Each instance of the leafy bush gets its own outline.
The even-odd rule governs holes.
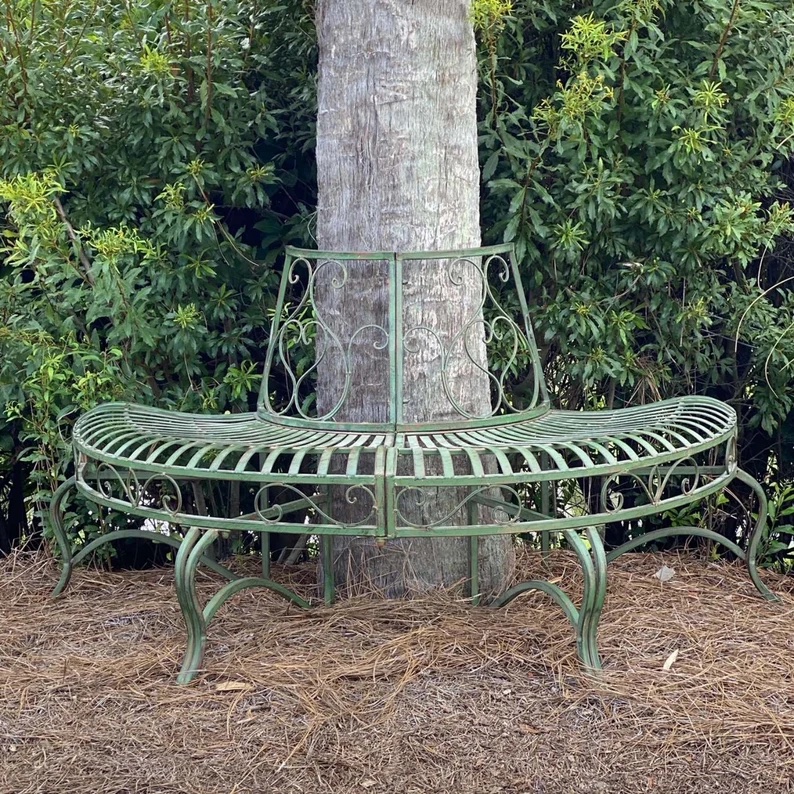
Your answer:
[[[611,405],[690,392],[712,393],[741,408],[749,426],[778,429],[791,412],[792,306],[788,278],[789,262],[771,259],[776,246],[794,231],[794,218],[780,174],[794,148],[794,16],[788,3],[711,1],[683,4],[665,0],[626,0],[596,3],[517,3],[482,58],[483,175],[488,185],[484,216],[491,235],[515,241],[532,285],[535,314],[556,393],[563,403],[575,408],[606,394]]]
[[[310,21],[298,3],[290,10],[255,2],[148,1],[130,4],[107,0],[42,3],[23,0],[6,6],[0,30],[0,199],[6,206],[0,299],[0,405],[5,406],[0,442],[7,479],[21,467],[46,494],[65,476],[70,459],[65,438],[74,415],[99,401],[126,398],[188,410],[241,409],[256,389],[277,274],[272,268],[286,240],[305,241],[309,212],[303,198],[314,171],[303,155],[313,130],[312,84],[307,75],[314,40]],[[0,549],[11,540],[0,535]]]
[[[552,392],[563,406],[621,405],[688,393],[709,393],[737,407],[742,428],[740,462],[758,476],[791,477],[794,378],[794,271],[788,251],[794,224],[787,178],[794,142],[794,12],[789,2],[699,0],[695,3],[654,0],[561,3],[545,0],[498,10],[500,36],[483,33],[481,112],[485,226],[493,239],[514,240],[524,262]]]

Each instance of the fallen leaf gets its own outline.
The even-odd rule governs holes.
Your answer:
[[[654,575],[659,581],[663,583],[667,582],[673,578],[675,574],[675,569],[669,567],[664,564]]]
[[[253,689],[253,684],[242,682],[228,681],[216,684],[215,689],[220,692],[233,691],[244,691]]]
[[[665,671],[669,671],[677,659],[679,654],[679,649],[675,649],[667,658],[664,663],[662,669]]]

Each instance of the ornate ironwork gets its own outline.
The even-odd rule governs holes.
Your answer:
[[[631,471],[618,472],[603,480],[600,499],[602,511],[609,514],[615,514],[624,508],[624,493],[614,487],[622,479],[629,479],[638,485],[651,506],[659,506],[663,501],[663,496],[677,470],[687,468],[687,473],[682,478],[679,484],[680,495],[689,496],[696,491],[701,481],[700,466],[693,457],[685,457],[668,464],[653,465],[647,475],[643,476]]]
[[[745,558],[750,577],[763,597],[774,598],[758,575],[756,561],[766,522],[766,502],[762,487],[736,466],[736,414],[730,406],[707,397],[683,397],[651,405],[596,412],[557,411],[550,408],[519,274],[510,245],[459,251],[400,253],[332,253],[288,248],[268,349],[257,413],[200,416],[124,404],[101,405],[81,417],[75,426],[76,476],[56,491],[49,515],[64,567],[55,593],[66,587],[73,565],[102,542],[142,530],[121,530],[98,539],[74,556],[64,528],[64,501],[72,485],[95,502],[148,519],[152,518],[191,527],[183,541],[169,536],[168,543],[177,547],[176,589],[188,631],[188,647],[179,681],[190,682],[201,664],[207,625],[222,604],[240,590],[255,586],[268,588],[302,607],[307,602],[270,580],[267,537],[271,531],[302,533],[308,528],[289,514],[308,509],[317,518],[312,530],[320,536],[325,601],[333,600],[333,536],[369,536],[382,543],[393,537],[469,536],[471,595],[479,599],[478,537],[501,533],[563,531],[584,572],[583,600],[577,606],[557,583],[531,581],[511,590],[496,603],[506,603],[524,591],[539,590],[557,601],[574,627],[580,659],[592,669],[600,666],[596,634],[605,593],[607,557],[595,524],[639,519],[690,504],[739,482],[752,489],[761,503],[744,552],[729,540],[725,545]],[[233,580],[235,576],[206,555],[219,530],[255,531],[264,537],[263,575],[231,582],[202,608],[195,590],[195,572],[200,562]],[[387,320],[355,326],[345,331],[316,304],[317,290],[350,290],[365,269],[382,272]],[[463,294],[466,316],[451,334],[417,321],[403,300],[414,266]],[[352,362],[363,344],[387,374],[383,401],[389,403],[388,422],[362,424],[338,421],[355,385]],[[435,351],[438,397],[457,418],[433,423],[408,424],[402,402],[411,356]],[[231,517],[210,505],[205,515],[182,489],[204,480],[238,483],[253,494],[254,513]],[[603,478],[595,515],[556,512],[548,492],[561,483]],[[339,362],[342,384],[320,416],[301,402],[320,364]],[[462,403],[450,374],[460,363],[491,385],[492,403],[481,411]],[[610,553],[610,559],[651,540],[683,533],[714,539],[711,529],[675,527],[648,533]],[[527,371],[532,384],[521,410],[507,397],[507,377]],[[274,379],[287,384],[287,393],[276,408],[270,397]],[[528,502],[528,492],[538,485],[544,490],[539,513]],[[620,485],[629,483],[641,497],[627,505]],[[269,502],[274,488],[297,498],[285,503]],[[514,290],[515,304],[501,300],[508,286]],[[721,464],[699,464],[706,452]],[[494,372],[494,349],[503,368]]]
[[[183,508],[183,496],[180,486],[173,477],[166,473],[153,474],[141,483],[136,470],[126,468],[124,477],[113,464],[102,461],[97,464],[94,473],[97,492],[109,499],[118,499],[117,493],[113,486],[114,482],[120,486],[124,499],[133,507],[145,506],[173,517],[181,513]],[[152,488],[154,483],[168,485],[172,492]]]
[[[395,517],[398,525],[430,530],[434,527],[446,525],[455,516],[462,517],[464,508],[472,502],[479,503],[479,497],[486,496],[495,489],[489,486],[473,489],[452,508],[430,521],[418,521],[410,517],[410,512],[417,510],[422,513],[432,499],[438,502],[438,489],[415,486],[410,486],[397,489],[394,504]],[[492,507],[495,524],[508,525],[517,523],[520,519],[520,510],[522,503],[522,497],[516,489],[506,485],[501,485],[498,490],[509,494],[515,501],[515,507],[507,502],[496,504]],[[399,505],[405,497],[413,497],[412,511],[407,511]]]
[[[270,503],[268,496],[271,488],[277,488],[281,491],[289,491],[295,493],[301,500],[301,508],[311,509],[321,519],[320,523],[341,527],[355,528],[373,524],[379,508],[375,494],[369,487],[361,484],[356,484],[343,488],[343,499],[347,505],[361,504],[359,497],[363,495],[366,499],[363,508],[370,508],[364,517],[356,521],[337,519],[321,507],[318,500],[291,485],[283,483],[267,483],[259,488],[254,497],[254,506],[257,516],[267,525],[276,526],[283,520],[285,513],[284,505],[277,503]]]
[[[289,383],[287,402],[277,409],[273,406],[268,388],[263,388],[262,399],[267,410],[273,415],[284,416],[294,414],[301,418],[330,421],[337,415],[347,400],[352,385],[352,348],[366,332],[374,332],[379,339],[373,342],[373,348],[379,351],[388,351],[390,336],[387,329],[375,323],[367,323],[353,329],[344,343],[333,329],[333,325],[323,314],[316,298],[318,276],[326,275],[326,283],[334,290],[343,290],[350,280],[350,269],[347,261],[327,258],[318,261],[300,255],[288,261],[284,277],[285,283],[291,286],[301,285],[304,292],[291,310],[284,302],[284,295],[280,295],[281,310],[286,316],[278,325],[271,342],[266,371],[265,383],[274,364],[279,365]],[[343,362],[344,379],[338,400],[320,416],[306,411],[300,399],[301,387],[311,382],[323,360],[332,355]],[[293,358],[296,341],[300,343],[305,351],[315,348],[314,360],[300,371]],[[338,271],[329,276],[322,272],[330,269]],[[303,268],[305,274],[302,279],[300,272]]]
[[[302,419],[328,422],[333,420],[344,406],[350,393],[353,380],[352,349],[367,332],[374,334],[373,349],[388,354],[391,338],[388,329],[381,325],[371,322],[349,329],[344,343],[334,329],[333,324],[322,312],[321,303],[317,301],[318,280],[322,276],[329,289],[341,291],[350,283],[350,260],[315,256],[313,251],[287,258],[267,359],[260,400],[266,411],[274,416],[296,416]],[[322,363],[329,356],[343,362],[343,378],[338,397],[330,408],[321,414],[307,411],[300,399],[302,387],[311,383]],[[287,400],[278,409],[272,403],[269,385],[274,366],[278,367],[287,379]],[[294,359],[296,343],[300,343],[300,353],[304,357],[314,348],[314,357],[310,364],[301,369]],[[301,288],[301,295],[291,308],[286,299],[286,286]],[[333,270],[333,274],[323,272]]]
[[[448,281],[453,287],[466,287],[473,282],[479,292],[479,299],[445,346],[442,336],[434,329],[420,324],[403,330],[403,351],[417,354],[421,348],[418,337],[425,336],[439,349],[440,375],[444,394],[448,402],[457,414],[468,419],[482,419],[501,413],[521,413],[506,397],[505,380],[509,374],[516,371],[519,360],[523,355],[524,369],[531,364],[532,348],[526,331],[505,311],[493,289],[493,281],[510,282],[511,268],[503,254],[497,253],[484,257],[462,256],[446,260],[446,273]],[[491,405],[487,411],[479,414],[469,411],[454,395],[449,376],[450,363],[462,354],[478,372],[488,379],[492,393]],[[494,359],[492,350],[496,343],[507,347],[506,355],[502,350],[499,374],[495,373],[488,365],[488,359]],[[539,379],[533,379],[533,392],[528,404],[533,408],[539,400],[540,384]],[[493,279],[488,276],[492,268],[496,272]],[[471,280],[465,277],[466,270],[472,275]]]
[[[406,354],[417,353],[429,344],[437,349],[439,388],[451,412],[463,420],[487,420],[500,415],[518,415],[536,408],[547,400],[539,358],[532,333],[519,274],[509,245],[458,252],[342,254],[288,248],[260,398],[261,411],[270,415],[307,421],[325,422],[336,421],[351,393],[353,382],[353,348],[367,335],[373,350],[382,354],[384,371],[389,373],[384,388],[388,393],[390,425],[400,425],[403,399],[402,388]],[[409,325],[403,299],[404,286],[412,279],[412,268],[430,263],[444,269],[449,288],[471,291],[479,296],[453,335],[447,339],[438,327]],[[320,280],[328,289],[340,291],[355,286],[352,265],[365,260],[381,267],[388,290],[385,324],[370,322],[347,329],[343,341],[338,324],[323,314],[317,291]],[[491,385],[492,402],[485,412],[472,412],[456,397],[450,379],[450,364],[462,359]],[[318,416],[305,409],[300,393],[313,379],[325,359],[332,356],[341,365],[342,379],[332,404]],[[532,372],[530,389],[524,395],[521,409],[506,396],[507,377]],[[497,286],[511,285],[518,298],[518,318],[503,306]],[[270,394],[277,381],[276,371],[286,380],[287,395],[276,408]],[[307,352],[314,346],[314,359],[306,366]],[[297,290],[299,297],[290,305],[288,296]],[[491,364],[498,359],[498,372]]]

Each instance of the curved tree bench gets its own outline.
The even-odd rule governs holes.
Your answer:
[[[645,543],[680,534],[710,538],[746,561],[750,578],[765,599],[776,599],[757,575],[756,554],[767,521],[764,490],[735,462],[736,414],[729,406],[707,397],[684,397],[649,405],[594,412],[559,411],[550,407],[522,287],[509,245],[455,252],[341,254],[288,248],[257,412],[206,417],[128,404],[103,404],[79,418],[74,431],[76,475],[57,491],[49,511],[64,565],[55,595],[66,588],[73,566],[103,543],[122,537],[144,537],[176,547],[176,587],[188,634],[188,648],[178,681],[190,682],[201,665],[207,626],[226,599],[249,587],[266,587],[303,608],[310,604],[269,577],[269,533],[306,534],[306,515],[311,517],[310,533],[321,538],[325,602],[333,600],[333,536],[371,537],[374,544],[405,537],[466,536],[470,538],[469,586],[475,604],[479,600],[479,538],[493,534],[539,532],[547,550],[549,532],[562,532],[584,570],[584,592],[578,607],[559,585],[545,581],[523,582],[491,602],[498,607],[530,589],[545,592],[560,606],[575,630],[579,656],[589,668],[601,668],[596,633],[605,597],[608,561]],[[726,488],[737,479],[753,490],[761,505],[745,550],[707,528],[677,526],[643,533],[643,518],[694,503]],[[63,528],[63,500],[72,486],[95,503],[151,522],[187,528],[184,540],[159,531],[121,530],[100,537],[73,556]],[[211,558],[210,547],[219,534],[230,530],[258,533],[263,541],[263,577],[240,578]],[[382,321],[349,328],[346,316],[326,310],[334,297],[374,274],[384,283]],[[430,328],[418,298],[402,287],[427,276],[440,279],[465,318],[453,335]],[[383,379],[383,422],[346,422],[347,406],[356,395],[355,345],[366,352],[367,378]],[[411,384],[418,375],[437,395],[438,419],[418,423],[408,412]],[[332,358],[342,374],[319,407],[305,398],[306,384]],[[200,563],[230,579],[204,607],[196,597],[195,576]],[[615,521],[628,522],[637,537],[606,554],[598,527]],[[587,495],[587,513],[558,512],[553,497],[563,485]],[[528,373],[525,404],[513,405],[503,388],[508,371]],[[469,404],[465,385],[472,378],[487,378],[493,400],[486,407]],[[239,489],[237,499],[215,500],[212,489],[222,485]],[[507,295],[518,308],[518,320],[502,306]],[[316,351],[309,366],[296,364],[308,349]],[[498,349],[500,370],[488,368]]]

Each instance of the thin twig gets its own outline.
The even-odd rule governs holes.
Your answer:
[[[53,199],[58,214],[64,224],[68,235],[74,246],[80,261],[83,266],[83,274],[86,281],[93,287],[95,283],[91,270],[91,264],[74,229],[68,219],[62,204],[56,195]]]

